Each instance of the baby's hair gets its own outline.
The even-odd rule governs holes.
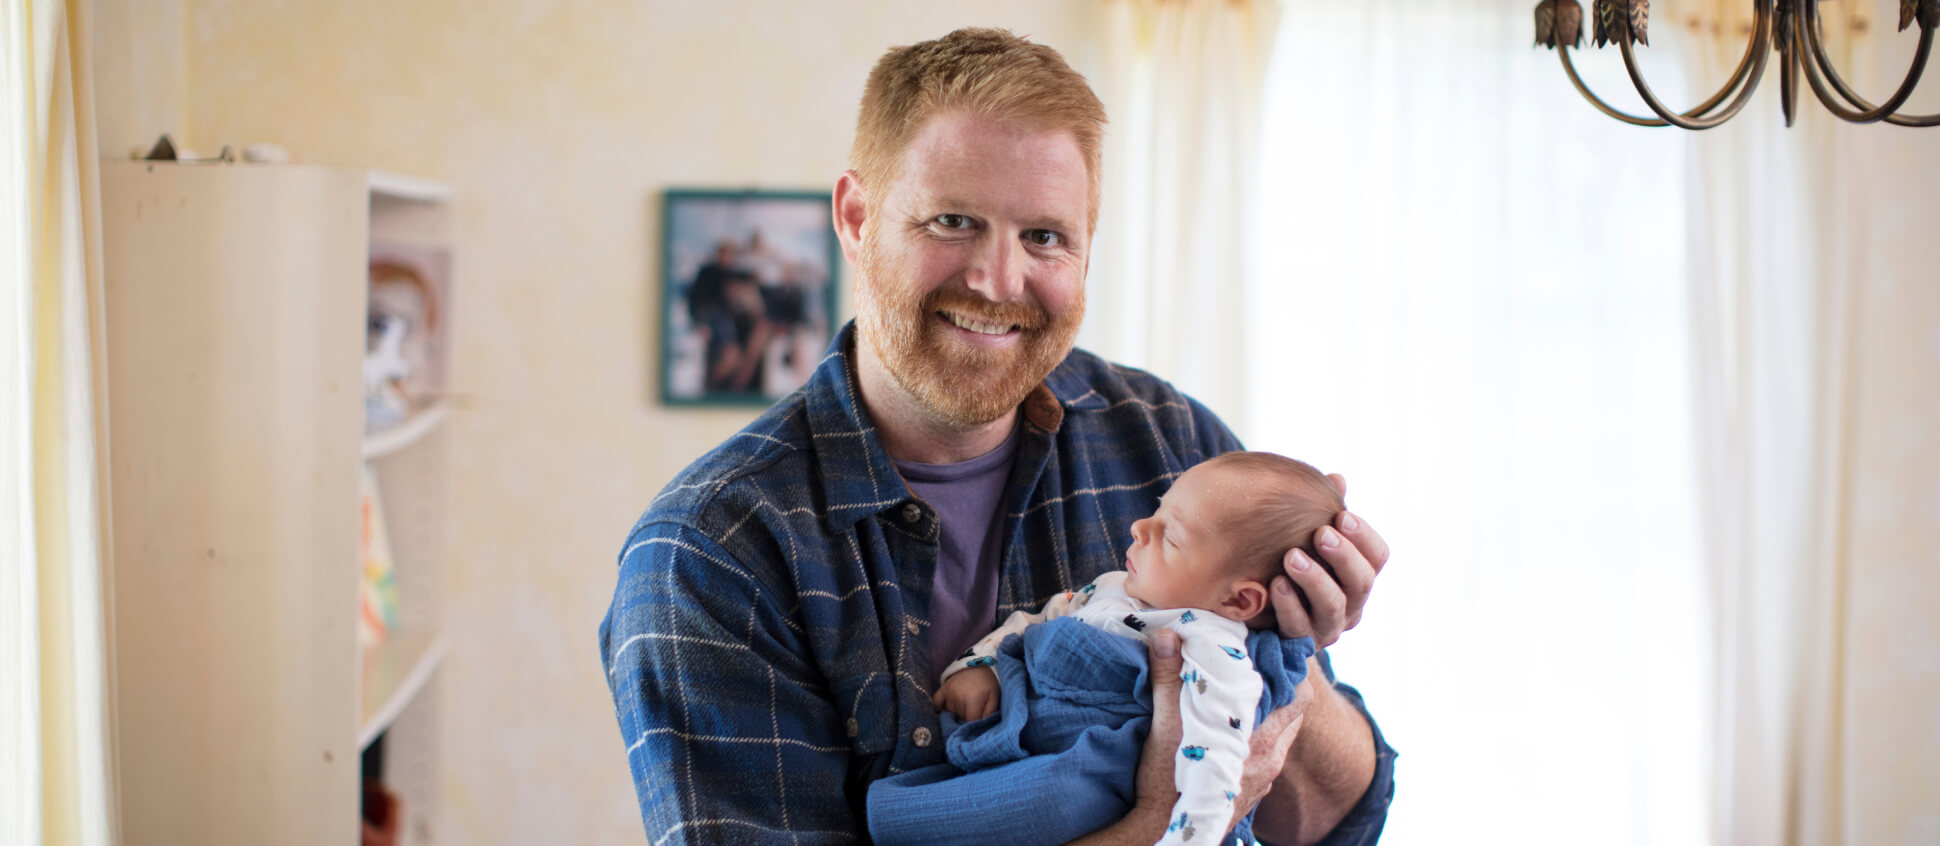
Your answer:
[[[1317,562],[1321,561],[1312,544],[1315,531],[1332,523],[1336,515],[1345,508],[1343,497],[1328,477],[1304,462],[1267,452],[1234,451],[1210,459],[1201,466],[1230,468],[1248,475],[1248,495],[1242,508],[1224,513],[1219,519],[1220,529],[1230,539],[1239,558],[1235,565],[1239,571],[1269,584],[1273,576],[1282,573],[1284,556],[1293,548],[1301,548]]]

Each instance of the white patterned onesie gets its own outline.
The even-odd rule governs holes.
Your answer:
[[[1175,785],[1180,794],[1161,844],[1183,843],[1194,838],[1205,844],[1220,839],[1231,819],[1263,684],[1246,647],[1247,626],[1205,610],[1152,608],[1123,592],[1124,571],[1103,574],[1081,590],[1057,595],[1038,613],[1014,612],[1004,623],[951,664],[941,676],[945,679],[968,667],[994,665],[997,648],[1010,634],[1021,634],[1028,625],[1069,615],[1098,628],[1145,642],[1160,628],[1178,632],[1184,664],[1180,701],[1183,735],[1175,770]]]

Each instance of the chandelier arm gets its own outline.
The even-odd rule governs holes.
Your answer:
[[[1644,79],[1636,63],[1629,36],[1617,40],[1626,68],[1637,91],[1649,108],[1670,125],[1689,130],[1707,130],[1723,124],[1742,110],[1756,90],[1766,68],[1771,38],[1771,11],[1767,2],[1759,0],[1756,6],[1758,17],[1752,43],[1753,64],[1750,77],[1732,102],[1719,115],[1691,119],[1673,112],[1656,97]]]
[[[1802,41],[1795,31],[1800,28],[1796,19],[1791,29],[1792,33],[1788,40],[1792,43],[1779,45],[1780,55],[1781,106],[1784,124],[1788,129],[1794,125],[1799,90],[1798,79],[1800,67],[1803,63],[1802,48]]]
[[[1612,107],[1591,91],[1576,71],[1569,55],[1570,47],[1566,44],[1558,44],[1557,51],[1566,73],[1580,94],[1595,107],[1610,117],[1635,126],[1658,128],[1670,126],[1665,120],[1638,117]],[[1702,118],[1714,110],[1742,85],[1754,63],[1754,54],[1757,44],[1755,39],[1748,43],[1745,53],[1729,82],[1709,99],[1682,115],[1687,118]]]
[[[1892,101],[1877,107],[1859,95],[1840,76],[1824,48],[1816,4],[1812,4],[1811,19],[1800,28],[1808,49],[1803,65],[1815,93],[1827,109],[1843,120],[1865,124],[1883,120],[1894,125],[1910,127],[1927,127],[1940,126],[1940,115],[1898,115],[1896,111],[1912,93],[1914,87],[1923,75],[1933,37],[1933,30],[1921,27],[1921,41],[1915,56],[1913,68]],[[1818,70],[1823,70],[1825,79],[1839,95],[1864,112],[1855,112],[1847,109],[1830,97],[1820,81]]]
[[[1578,75],[1569,56],[1569,45],[1558,44],[1557,51],[1568,76],[1581,95],[1595,107],[1610,117],[1634,126],[1659,128],[1670,126],[1668,122],[1658,119],[1648,119],[1634,116],[1610,106],[1591,91]]]

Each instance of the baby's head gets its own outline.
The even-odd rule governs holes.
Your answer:
[[[1312,547],[1313,535],[1345,508],[1342,497],[1327,477],[1303,462],[1264,452],[1231,452],[1203,462],[1180,476],[1162,499],[1158,512],[1132,525],[1133,544],[1127,555],[1126,593],[1152,606],[1201,608],[1244,623],[1270,619],[1267,588],[1273,576],[1282,572],[1285,553],[1298,546],[1319,561]]]

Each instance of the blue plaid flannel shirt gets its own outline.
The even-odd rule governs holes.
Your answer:
[[[904,486],[856,394],[852,325],[842,328],[809,383],[683,471],[654,499],[623,545],[613,602],[600,628],[601,652],[650,844],[866,843],[865,798],[870,781],[944,761],[944,744],[931,698],[932,672],[924,645],[938,536],[937,514]],[[1024,431],[1004,506],[1008,519],[994,626],[1013,610],[1030,608],[1122,565],[1133,520],[1149,515],[1176,476],[1199,461],[1241,447],[1236,437],[1207,409],[1148,373],[1112,365],[1082,350],[1073,352],[1024,403]],[[1367,843],[1378,838],[1392,791],[1392,754],[1376,728],[1377,772],[1372,786],[1329,843]],[[1357,692],[1340,687],[1365,712]]]

